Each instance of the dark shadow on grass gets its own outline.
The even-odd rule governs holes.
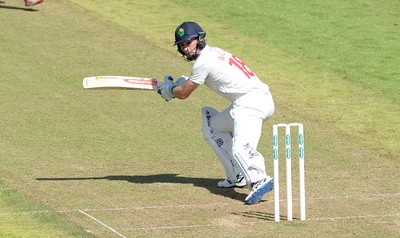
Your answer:
[[[33,12],[38,11],[37,9],[29,8],[20,7],[8,6],[0,5],[0,9],[13,10],[19,10]],[[5,3],[5,2],[0,1],[0,4]]]
[[[206,189],[210,192],[214,194],[231,198],[237,200],[243,201],[247,195],[243,193],[239,193],[233,189],[221,189],[216,186],[219,179],[199,178],[182,177],[177,174],[156,174],[154,175],[142,175],[130,176],[120,175],[100,177],[88,177],[66,178],[38,178],[35,180],[44,181],[65,181],[88,180],[102,180],[121,181],[125,181],[133,183],[141,184],[162,183],[192,184],[197,187],[201,187]]]
[[[269,213],[257,211],[247,211],[243,212],[234,212],[230,214],[241,216],[248,218],[252,218],[257,219],[269,221],[274,221],[274,215],[273,213]],[[287,220],[287,217],[281,215],[280,218],[282,220]],[[293,218],[294,220],[298,220],[299,219]]]

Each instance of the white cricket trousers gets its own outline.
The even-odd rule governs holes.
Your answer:
[[[210,126],[221,132],[229,132],[232,136],[232,152],[234,160],[241,170],[246,179],[247,183],[253,183],[267,177],[265,170],[265,162],[263,156],[256,150],[261,136],[263,122],[273,115],[275,107],[271,93],[249,93],[239,98],[235,101],[227,108],[212,118]]]

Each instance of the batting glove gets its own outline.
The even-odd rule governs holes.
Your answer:
[[[173,83],[173,79],[170,75],[166,75],[164,78],[164,83],[161,85],[157,91],[161,96],[161,97],[167,101],[169,101],[175,98],[172,92],[173,88],[177,87],[176,86],[174,82]]]
[[[183,75],[182,75],[177,79],[176,83],[175,81],[176,86],[180,86],[184,84],[188,79],[188,77]]]

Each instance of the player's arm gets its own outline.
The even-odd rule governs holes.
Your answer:
[[[185,99],[190,96],[190,94],[200,85],[190,80],[186,80],[185,83],[179,86],[174,87],[172,91],[173,94],[176,98],[181,99]]]
[[[192,71],[188,77],[182,75],[176,82],[176,86],[173,90],[173,94],[175,98],[181,99],[185,99],[189,97],[194,90],[196,90],[199,85],[204,83],[209,74],[210,68],[213,64],[207,64],[203,62],[196,62],[194,66],[193,67]]]

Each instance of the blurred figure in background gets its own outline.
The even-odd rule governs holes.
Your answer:
[[[41,3],[45,0],[24,0],[25,4],[25,6],[33,6]]]

